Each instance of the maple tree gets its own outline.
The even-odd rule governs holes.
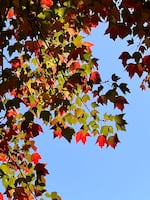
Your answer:
[[[118,37],[122,39],[127,38],[127,44],[132,45],[137,43],[137,38],[140,39],[135,52],[122,52],[119,58],[131,78],[136,74],[140,77],[144,77],[140,86],[143,91],[147,86],[150,87],[150,55],[146,55],[150,45],[150,2],[145,0],[85,0],[4,0],[0,0],[0,65],[1,69],[0,76],[0,110],[1,114],[0,121],[0,177],[5,190],[4,194],[0,193],[0,199],[4,199],[4,195],[7,199],[28,200],[42,198],[49,198],[57,200],[61,199],[56,192],[49,193],[46,189],[46,182],[45,177],[48,173],[45,163],[40,162],[41,157],[35,143],[35,138],[43,132],[42,126],[37,123],[37,119],[41,119],[46,125],[51,127],[53,136],[59,138],[63,137],[70,142],[74,136],[77,143],[81,141],[84,145],[88,139],[92,136],[96,137],[96,143],[101,148],[105,146],[115,148],[119,142],[118,131],[125,131],[126,122],[123,115],[124,105],[128,103],[125,97],[126,93],[130,92],[126,83],[121,83],[119,78],[116,74],[112,74],[109,88],[105,81],[98,70],[98,60],[92,56],[92,48],[93,44],[85,40],[82,33],[90,34],[92,29],[97,27],[99,23],[108,23],[105,33],[114,40]],[[100,113],[101,107],[111,103],[118,112],[115,116],[110,113]]]

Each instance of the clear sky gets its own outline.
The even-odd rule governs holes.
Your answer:
[[[107,37],[109,36],[103,36],[103,25],[94,30],[88,40],[95,44],[94,49],[94,56],[100,59],[99,64],[99,70],[103,78],[109,79],[112,73],[116,73],[122,77],[122,82],[128,82],[131,94],[127,95],[127,98],[130,104],[126,106],[124,111],[126,114],[125,118],[128,123],[126,132],[120,132],[119,137],[121,142],[115,150],[111,148],[105,148],[101,150],[95,143],[95,139],[89,139],[86,145],[80,144],[80,143],[76,145],[74,139],[71,144],[63,139],[57,139],[53,140],[51,130],[44,128],[45,133],[41,134],[37,139],[39,150],[43,158],[42,161],[48,163],[48,167],[50,174],[47,178],[47,189],[50,191],[57,191],[61,196],[63,200],[142,200],[150,200],[150,133],[150,119],[149,115],[150,111],[150,103],[149,99],[150,95],[150,88],[143,92],[139,87],[141,80],[136,76],[131,81],[122,66],[121,61],[117,59],[123,50],[134,50],[136,47],[126,47],[126,42],[124,41],[118,40],[114,42]],[[113,113],[114,109],[110,110],[106,106],[106,112]]]
[[[95,44],[93,48],[94,56],[100,59],[99,62],[99,70],[103,79],[109,79],[112,73],[116,73],[122,77],[122,82],[128,82],[131,94],[127,95],[127,98],[130,104],[126,106],[124,111],[126,114],[125,118],[128,122],[127,128],[127,132],[120,132],[119,137],[121,142],[115,150],[111,148],[106,148],[100,149],[95,143],[95,138],[90,138],[84,146],[82,143],[76,144],[74,139],[70,145],[65,139],[53,139],[52,131],[45,127],[44,129],[44,133],[37,137],[37,145],[42,156],[42,161],[48,163],[47,167],[50,173],[47,177],[47,187],[48,191],[57,191],[64,200],[150,200],[150,127],[150,119],[149,115],[150,111],[150,103],[149,99],[150,95],[150,88],[143,92],[142,92],[139,87],[141,80],[136,77],[130,80],[127,74],[122,67],[121,62],[118,58],[122,51],[127,50],[134,50],[134,47],[126,47],[125,41],[118,40],[114,42],[107,37],[109,36],[103,36],[103,26],[101,26],[94,30],[88,40]],[[106,112],[113,113],[114,109],[110,110],[106,106]]]

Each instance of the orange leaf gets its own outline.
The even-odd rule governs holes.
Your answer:
[[[54,129],[54,137],[58,137],[60,139],[62,136],[62,129],[58,127],[55,131]]]
[[[96,142],[96,144],[97,142],[101,149],[105,144],[107,144],[106,140],[106,136],[102,135],[98,136],[98,137]]]
[[[53,1],[51,0],[41,0],[41,4],[42,4],[46,7],[51,7],[53,5]]]
[[[17,116],[18,114],[16,110],[12,108],[13,109],[9,109],[6,114],[8,120],[12,120],[14,116]]]
[[[92,72],[90,76],[90,80],[95,84],[99,84],[101,82],[101,78],[99,72],[97,71],[93,71],[95,72]]]
[[[14,16],[14,8],[12,8],[14,7],[10,8],[7,14],[7,18],[10,19]]]
[[[82,130],[81,130],[75,134],[76,142],[77,144],[79,141],[83,141],[82,142],[84,145],[86,142],[87,136],[91,136],[90,135],[89,133],[86,133]]]
[[[95,45],[94,44],[90,42],[84,42],[84,46],[86,46],[87,51],[91,51],[91,47]]]
[[[40,159],[41,159],[41,157],[39,153],[33,153],[31,156],[31,160],[34,164],[38,164]]]
[[[73,70],[79,69],[81,67],[79,62],[77,61],[75,61],[70,67],[70,69],[73,73],[75,71]]]
[[[0,153],[0,161],[4,162],[7,161],[7,158],[6,154]]]

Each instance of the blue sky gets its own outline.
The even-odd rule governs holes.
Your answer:
[[[58,139],[53,140],[52,137],[51,130],[45,128],[43,134],[37,138],[37,143],[39,147],[39,150],[42,155],[42,161],[48,163],[48,167],[50,174],[47,178],[47,189],[50,191],[57,191],[61,196],[63,200],[90,200],[94,199],[101,200],[150,200],[150,161],[149,157],[150,147],[150,119],[149,115],[150,111],[150,103],[149,99],[150,93],[149,89],[143,92],[139,88],[141,81],[136,75],[131,81],[122,66],[121,62],[118,58],[122,51],[128,50],[132,51],[136,49],[136,46],[127,48],[125,41],[120,40],[114,41],[110,40],[108,36],[103,35],[103,25],[94,30],[88,40],[95,44],[93,49],[95,57],[99,58],[99,71],[104,79],[109,79],[112,73],[116,73],[122,77],[122,82],[128,82],[131,94],[127,95],[127,98],[130,104],[126,106],[124,112],[126,113],[125,118],[128,123],[126,132],[120,132],[119,137],[121,142],[115,150],[110,148],[105,148],[101,150],[95,143],[95,138],[90,138],[86,145],[80,144],[80,143],[76,145],[74,139],[71,145],[62,139],[58,140]],[[111,109],[105,106],[106,112],[113,113],[115,109]]]
[[[59,193],[63,200],[130,200],[150,200],[150,161],[149,157],[150,147],[150,119],[149,115],[150,111],[150,103],[149,99],[150,93],[149,89],[143,92],[139,87],[141,80],[135,76],[131,81],[122,66],[121,62],[118,58],[122,51],[126,50],[133,51],[135,47],[126,47],[126,42],[120,40],[114,41],[110,40],[108,36],[103,35],[103,27],[102,25],[92,31],[92,35],[88,37],[88,40],[95,44],[93,48],[94,56],[100,59],[99,62],[99,70],[103,79],[109,79],[112,73],[116,73],[122,77],[122,82],[128,82],[131,94],[127,95],[127,98],[130,104],[126,106],[125,111],[126,115],[125,118],[128,123],[126,132],[120,132],[119,137],[121,142],[116,149],[108,148],[100,149],[95,143],[95,138],[90,138],[86,145],[80,144],[75,144],[74,139],[70,145],[65,139],[56,139],[54,140],[50,129],[44,127],[44,133],[37,138],[37,145],[42,156],[42,161],[49,164],[47,166],[50,174],[47,178],[47,187],[48,191],[56,191]],[[105,107],[106,112],[113,113],[114,109],[110,109],[110,107]]]

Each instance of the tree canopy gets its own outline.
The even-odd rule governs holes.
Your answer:
[[[83,35],[91,33],[92,28],[96,28],[99,23],[106,23],[107,27],[105,32],[111,39],[115,40],[119,38],[127,40],[127,45],[136,45],[135,52],[120,52],[120,58],[123,66],[131,79],[135,74],[142,78],[140,87],[143,90],[150,87],[150,55],[147,53],[150,46],[150,1],[142,0],[55,0],[0,0],[0,113],[0,177],[5,190],[4,194],[0,193],[0,199],[4,200],[4,195],[7,199],[26,200],[30,200],[42,198],[50,198],[54,200],[59,200],[61,199],[56,192],[50,192],[46,190],[46,183],[45,176],[49,173],[46,168],[46,164],[40,162],[41,156],[35,144],[35,137],[43,133],[42,122],[51,128],[51,132],[55,138],[59,138],[63,137],[70,143],[74,136],[76,143],[81,142],[85,144],[87,140],[91,136],[95,137],[96,144],[101,148],[105,146],[115,148],[119,142],[118,131],[125,131],[127,122],[124,118],[123,108],[128,102],[125,96],[130,91],[126,83],[122,83],[120,78],[115,73],[110,76],[109,85],[107,84],[108,80],[104,80],[98,68],[98,59],[93,57],[92,50],[93,43],[87,42]],[[111,113],[100,112],[102,107],[112,105],[116,110],[115,114]]]

